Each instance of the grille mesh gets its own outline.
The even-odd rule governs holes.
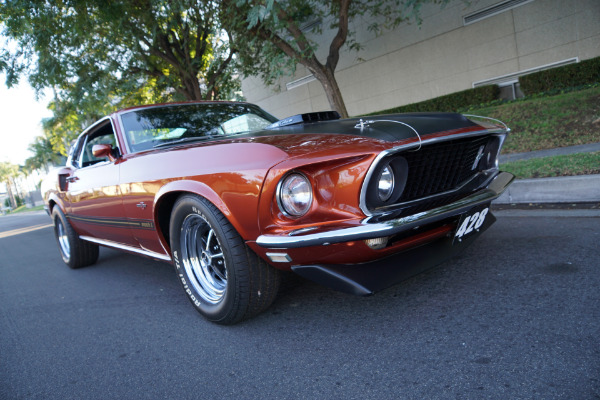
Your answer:
[[[481,146],[487,144],[489,137],[479,137],[438,143],[424,147],[418,151],[401,153],[401,156],[407,160],[409,171],[406,186],[398,202],[401,203],[437,194],[457,188],[477,172],[477,170],[471,170]]]

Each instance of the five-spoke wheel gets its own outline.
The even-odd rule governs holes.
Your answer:
[[[223,298],[227,285],[227,274],[225,258],[218,239],[207,221],[200,214],[190,214],[185,219],[181,228],[181,261],[193,287],[203,300],[212,304],[216,304]]]
[[[97,261],[99,254],[99,250],[97,245],[80,239],[76,232],[73,229],[59,206],[55,205],[52,211],[52,217],[54,225],[54,230],[60,252],[64,262],[70,267],[74,269],[93,264]]]
[[[211,321],[223,324],[231,324],[260,313],[273,303],[279,289],[280,277],[279,271],[267,264],[248,248],[241,237],[225,217],[212,203],[201,197],[192,194],[180,196],[174,206],[170,222],[170,243],[177,274],[187,296],[197,310]]]

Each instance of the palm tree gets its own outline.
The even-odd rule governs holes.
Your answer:
[[[13,188],[14,186],[14,180],[20,173],[19,166],[8,162],[2,162],[0,165],[0,182],[5,183],[10,200],[12,208],[16,208],[18,206]]]

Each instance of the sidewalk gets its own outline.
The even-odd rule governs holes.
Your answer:
[[[508,188],[494,203],[501,204],[542,203],[566,203],[589,202],[600,202],[600,174],[586,175],[531,179],[515,180]],[[502,163],[543,157],[600,151],[600,143],[590,144],[515,154],[501,155],[499,161]]]

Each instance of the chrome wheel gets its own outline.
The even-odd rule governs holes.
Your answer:
[[[227,273],[224,255],[221,246],[214,230],[204,218],[197,214],[190,214],[184,220],[181,229],[180,242],[182,261],[191,285],[202,299],[212,304],[217,304],[223,299],[227,286]]]
[[[56,218],[56,222],[57,232],[56,232],[60,250],[64,258],[69,259],[70,255],[70,247],[69,240],[67,235],[66,230],[60,218]]]

